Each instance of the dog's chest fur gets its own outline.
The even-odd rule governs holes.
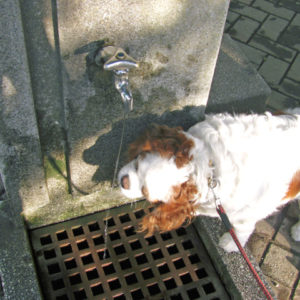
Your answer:
[[[199,188],[201,195],[198,201],[202,204],[199,210],[199,214],[217,215],[213,209],[212,196],[207,187],[207,181],[202,177],[209,176],[214,176],[219,182],[216,192],[221,199],[225,208],[232,218],[238,219],[243,218],[244,208],[247,208],[248,219],[254,213],[256,219],[265,217],[279,206],[285,203],[283,199],[288,189],[292,177],[300,168],[300,123],[299,118],[291,116],[280,116],[274,117],[269,114],[260,116],[254,115],[231,116],[227,115],[223,118],[218,115],[208,116],[205,122],[198,123],[187,132],[200,141],[193,150],[194,164],[199,166],[199,172],[195,172],[195,180]],[[214,167],[213,172],[207,164],[207,160],[213,162]],[[203,173],[203,168],[208,171]],[[206,165],[202,165],[204,160]]]

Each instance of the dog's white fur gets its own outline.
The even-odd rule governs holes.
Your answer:
[[[205,121],[199,123],[192,127],[185,133],[188,138],[193,140],[195,145],[190,152],[192,158],[189,163],[178,169],[174,162],[174,157],[164,158],[157,153],[147,153],[142,157],[138,157],[122,168],[119,174],[119,181],[125,175],[129,175],[130,187],[126,189],[122,188],[122,192],[129,198],[134,198],[143,196],[141,190],[143,186],[147,187],[149,201],[157,201],[168,202],[173,191],[172,187],[185,182],[190,179],[197,184],[198,193],[193,200],[199,205],[197,215],[217,216],[214,198],[208,186],[208,178],[215,178],[218,182],[215,192],[218,196],[233,225],[242,245],[246,243],[254,228],[257,221],[266,217],[288,202],[291,198],[284,198],[294,174],[300,170],[300,108],[289,111],[290,115],[273,116],[269,113],[262,115],[231,115],[227,114],[207,115]],[[237,251],[236,246],[227,232],[220,238],[220,246],[227,251]]]

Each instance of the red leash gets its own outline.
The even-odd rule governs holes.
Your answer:
[[[261,279],[259,275],[253,266],[251,262],[244,249],[240,243],[236,235],[233,227],[231,224],[225,211],[221,204],[221,203],[216,204],[216,209],[227,230],[228,230],[237,246],[247,264],[249,268],[253,274],[260,287],[267,299],[272,300],[274,300],[273,299],[267,288]],[[219,202],[219,201],[216,200],[216,202]]]
[[[215,195],[214,189],[217,185],[218,184],[217,180],[213,178],[209,178],[208,181],[208,185],[211,190],[213,194],[216,206],[216,209],[226,229],[230,234],[242,255],[248,266],[250,270],[254,276],[261,289],[268,300],[273,300],[273,299],[270,293],[252,264],[244,249],[240,243],[235,232],[233,227],[229,220],[229,219],[221,203],[219,198]]]

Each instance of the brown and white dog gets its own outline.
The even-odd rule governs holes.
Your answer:
[[[124,195],[130,198],[144,197],[151,202],[160,202],[157,208],[143,219],[141,228],[151,234],[156,230],[166,231],[180,227],[185,221],[190,220],[197,215],[217,216],[214,198],[208,184],[209,180],[214,179],[218,182],[215,192],[221,200],[223,206],[227,213],[241,243],[244,246],[255,227],[257,221],[266,217],[275,211],[281,206],[300,195],[300,108],[289,111],[286,115],[273,116],[269,112],[262,115],[233,115],[225,114],[207,115],[205,121],[198,123],[185,132],[178,128],[154,125],[129,147],[129,157],[131,161],[120,170],[118,178]],[[227,232],[220,238],[220,246],[227,251],[237,251],[236,246]]]

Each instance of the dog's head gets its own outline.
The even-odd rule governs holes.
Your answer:
[[[195,207],[193,201],[197,192],[197,188],[191,177],[194,168],[190,151],[194,146],[194,141],[190,138],[179,128],[170,128],[166,126],[153,125],[150,129],[146,131],[143,135],[130,145],[129,150],[129,158],[130,162],[121,169],[118,176],[121,189],[124,195],[130,198],[144,197],[151,202],[160,202],[160,205],[149,215],[144,218],[142,222],[142,230],[147,230],[150,235],[156,230],[171,230],[180,226],[187,220],[190,220],[194,214]]]

